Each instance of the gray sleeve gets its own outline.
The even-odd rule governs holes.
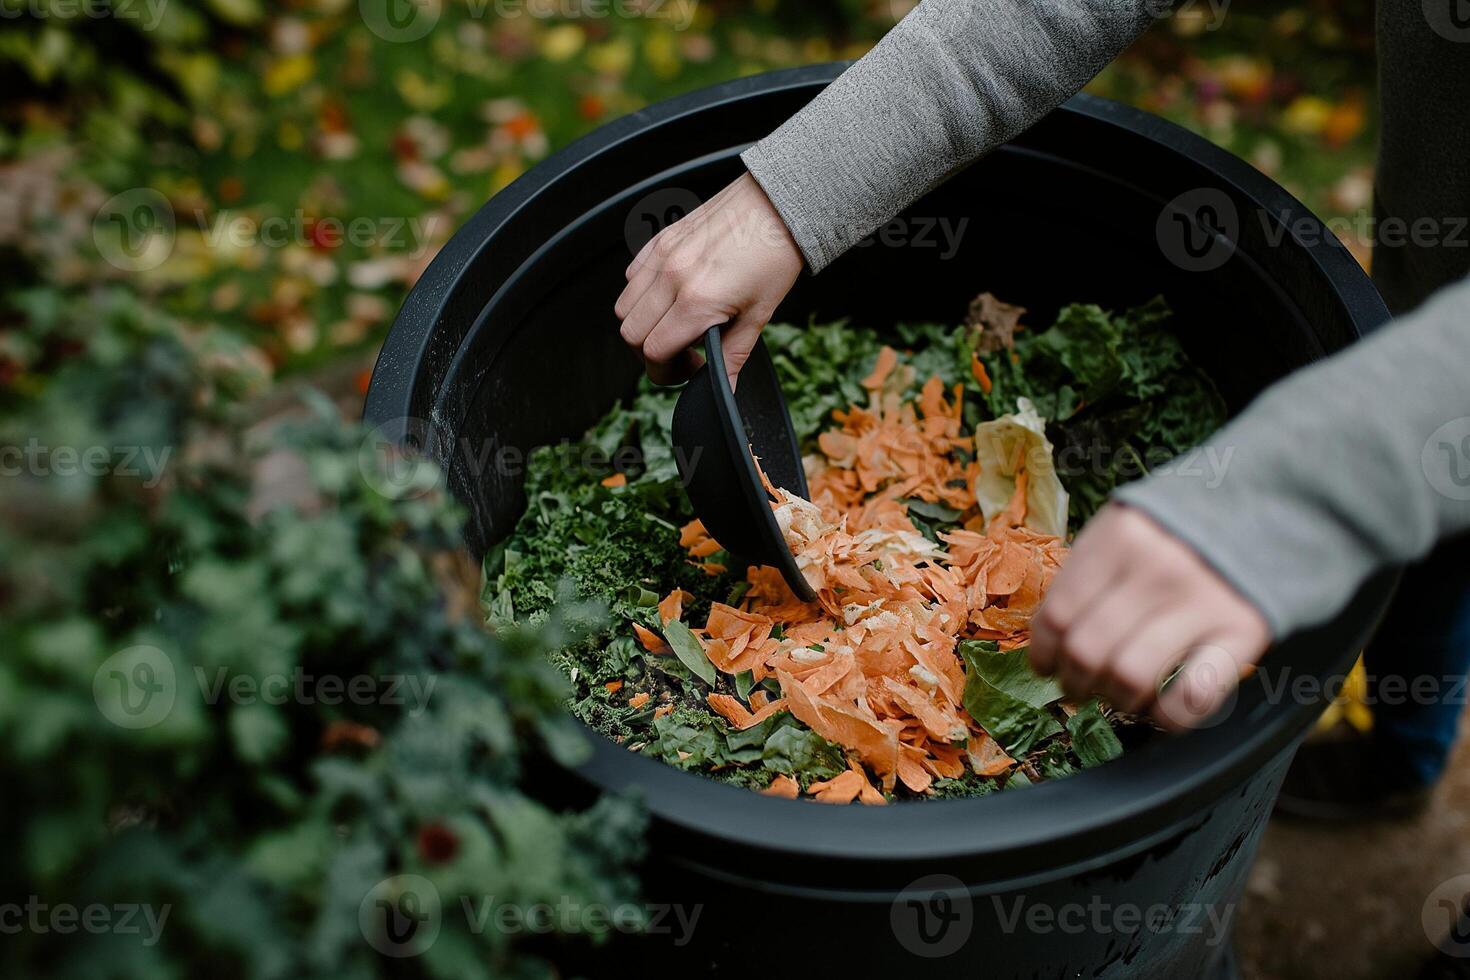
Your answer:
[[[961,167],[1021,132],[1079,90],[1169,6],[1164,0],[924,0],[870,51],[779,129],[744,152],[742,159],[781,215],[814,273]]]
[[[1374,336],[1271,387],[1198,453],[1117,492],[1117,498],[1142,510],[1191,545],[1264,613],[1277,637],[1331,617],[1376,568],[1421,558],[1439,540],[1470,529],[1470,283],[1469,279],[1440,291],[1429,303]]]

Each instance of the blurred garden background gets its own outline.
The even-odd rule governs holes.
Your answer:
[[[11,285],[70,292],[117,280],[183,320],[237,333],[273,373],[306,371],[377,346],[408,287],[455,228],[487,199],[540,159],[602,123],[662,98],[735,76],[811,62],[860,57],[911,5],[902,0],[634,0],[600,5],[548,0],[0,0],[0,71],[6,96],[0,119],[0,233]],[[1141,105],[1204,134],[1270,173],[1351,239],[1370,208],[1374,131],[1371,1],[1190,0],[1091,85],[1091,91]],[[0,333],[0,382],[23,386],[41,356],[14,330]]]

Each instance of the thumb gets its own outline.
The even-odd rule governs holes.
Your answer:
[[[761,331],[766,324],[768,317],[762,310],[746,310],[739,314],[733,322],[722,330],[721,343],[727,373],[733,390],[736,385],[739,373],[747,362],[760,336]]]

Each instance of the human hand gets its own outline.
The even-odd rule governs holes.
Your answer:
[[[1137,510],[1114,503],[1103,510],[1082,531],[1033,621],[1030,655],[1033,668],[1043,675],[1056,674],[1064,689],[1075,698],[1096,692],[1121,709],[1132,712],[1149,711],[1162,726],[1176,730],[1197,727],[1208,719],[1235,689],[1243,670],[1257,661],[1271,643],[1270,628],[1261,613],[1186,545]],[[1183,670],[1160,692],[1163,684],[1183,662]]]
[[[680,220],[661,231],[645,245],[625,271],[627,285],[614,306],[624,340],[642,355],[651,379],[666,385],[686,379],[699,362],[689,348],[712,326],[731,321],[722,333],[722,347],[732,383],[752,350],[760,332],[803,268],[804,259],[778,212],[754,178],[747,172]]]

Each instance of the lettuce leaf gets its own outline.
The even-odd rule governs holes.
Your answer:
[[[1063,731],[1062,726],[1048,709],[1064,695],[1054,679],[1040,677],[1031,671],[1024,648],[1003,653],[993,641],[965,641],[959,644],[959,652],[966,663],[966,684],[962,699],[965,708],[980,726],[1015,758],[1024,755],[1038,743]]]
[[[1015,492],[1018,475],[1023,468],[1027,473],[1025,526],[1040,533],[1065,536],[1068,525],[1068,495],[1056,472],[1052,445],[1045,433],[1045,422],[1028,398],[1021,397],[1014,412],[978,425],[975,432],[976,458],[980,465],[980,474],[976,481],[976,497],[986,522],[1004,510]]]

